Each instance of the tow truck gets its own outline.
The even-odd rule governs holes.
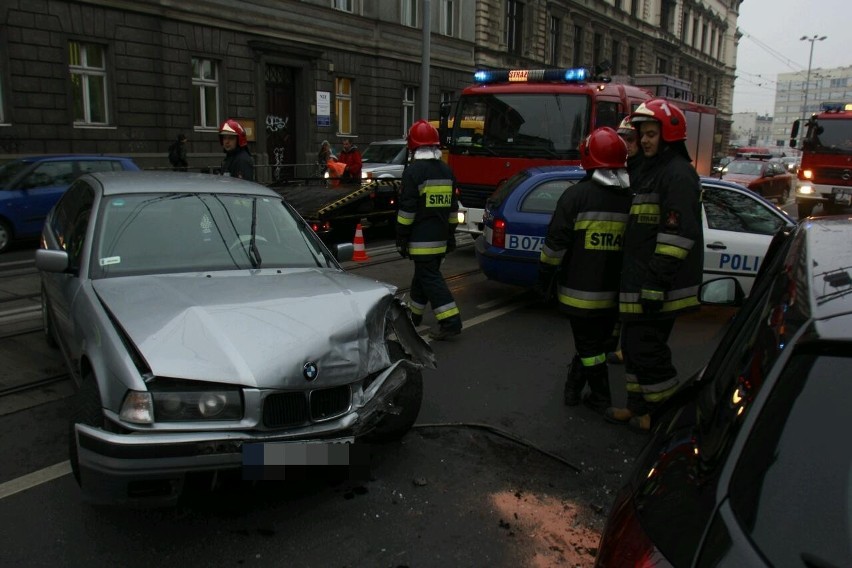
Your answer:
[[[454,172],[460,191],[460,216],[458,230],[476,235],[483,232],[482,217],[485,201],[499,185],[518,172],[531,167],[553,165],[579,165],[578,143],[595,128],[606,126],[616,128],[622,119],[654,95],[641,87],[611,82],[608,77],[593,78],[586,68],[536,70],[519,69],[505,70],[479,70],[474,75],[474,83],[463,90],[453,110],[451,103],[442,104],[439,128],[447,162]],[[680,100],[670,100],[687,115],[687,147],[699,173],[710,175],[717,112],[715,108]]]
[[[795,120],[791,128],[790,146],[795,149],[799,144],[798,135],[802,129],[801,146],[801,163],[797,175],[796,200],[799,219],[810,216],[817,204],[822,204],[824,214],[838,213],[852,204],[852,103],[827,102],[822,104],[819,112],[812,115],[804,124],[800,124],[800,120]]]

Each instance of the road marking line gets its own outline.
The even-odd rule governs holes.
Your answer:
[[[6,482],[0,485],[0,500],[18,493],[48,482],[72,472],[70,462],[67,460]],[[467,320],[463,320],[464,329],[470,328],[529,305],[531,301],[513,303],[498,309],[488,312]],[[419,331],[427,326],[419,326]],[[431,342],[427,335],[425,341]]]
[[[0,485],[0,500],[42,484],[64,476],[71,472],[70,461],[66,461],[58,463],[1,484]]]

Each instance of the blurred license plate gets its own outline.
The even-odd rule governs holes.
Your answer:
[[[517,235],[507,234],[505,238],[506,249],[515,250],[529,251],[533,252],[540,251],[546,237],[525,235]]]
[[[832,188],[833,199],[836,204],[844,205],[848,205],[852,204],[852,188]]]
[[[243,444],[243,480],[269,480],[302,479],[310,478],[325,474],[330,470],[337,470],[352,478],[361,478],[369,472],[370,448],[368,444],[354,443],[354,438],[348,437],[331,440],[317,441],[251,443]]]

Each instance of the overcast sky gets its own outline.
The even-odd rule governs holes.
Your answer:
[[[815,34],[827,36],[826,40],[814,42],[812,69],[840,67],[852,65],[852,33],[850,29],[852,3],[848,0],[744,0],[740,7],[738,27],[743,36],[740,40],[737,55],[736,76],[732,112],[755,112],[773,115],[775,87],[777,74],[807,70],[811,43],[799,40],[803,36],[811,37]]]

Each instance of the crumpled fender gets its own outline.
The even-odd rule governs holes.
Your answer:
[[[407,309],[398,298],[394,298],[392,303],[388,310],[388,318],[398,340],[406,353],[411,357],[413,362],[421,366],[433,369],[437,369],[437,359],[431,347],[418,333],[412,322]]]

